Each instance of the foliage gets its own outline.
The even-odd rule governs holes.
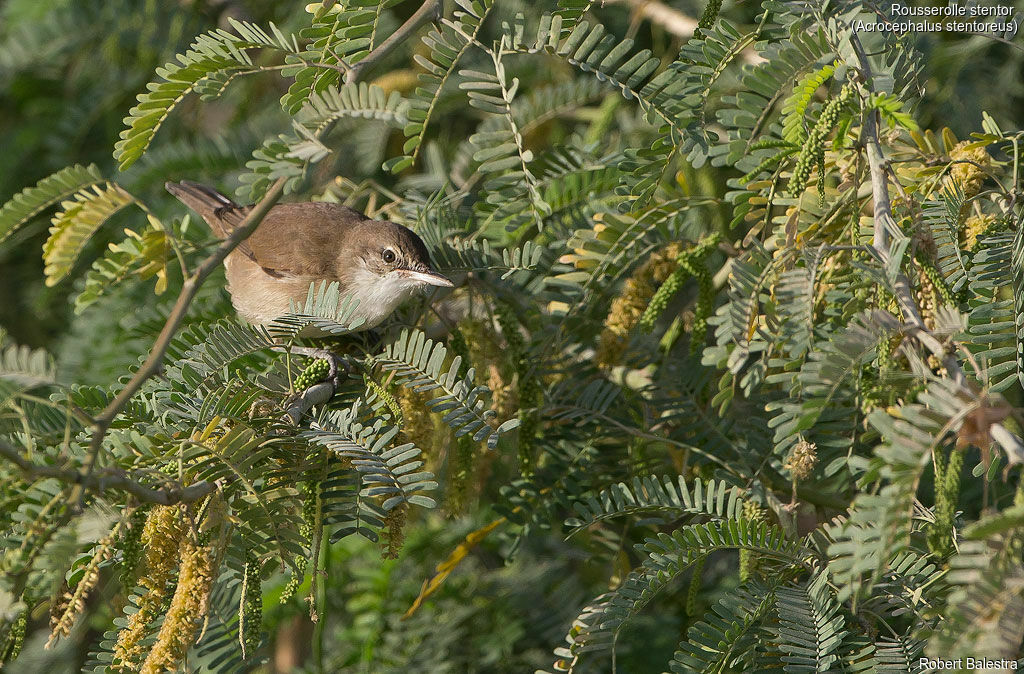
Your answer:
[[[48,158],[27,172],[0,211],[0,260],[19,275],[19,302],[47,303],[60,333],[47,341],[23,325],[42,318],[0,311],[0,660],[16,671],[42,671],[60,659],[72,671],[253,671],[273,661],[298,671],[781,671],[808,672],[918,671],[921,656],[1020,659],[1024,630],[1024,440],[1024,223],[1021,124],[1005,105],[947,125],[927,84],[955,48],[851,29],[874,16],[861,2],[688,3],[700,30],[673,39],[612,3],[564,0],[539,8],[512,0],[460,0],[403,34],[422,3],[405,0],[343,0],[300,8],[256,3],[246,22],[177,7],[64,3],[41,19],[22,1],[0,9],[20,30],[0,33],[0,81],[12,80],[12,96],[43,99],[31,81],[54,68],[72,85],[112,92],[107,115],[86,97],[56,116]],[[373,333],[358,332],[355,301],[328,279],[310,284],[306,300],[262,328],[236,318],[218,277],[196,276],[217,245],[203,224],[160,190],[163,180],[204,179],[258,202],[279,185],[299,199],[340,202],[415,229],[455,288],[412,300]],[[100,47],[113,61],[138,55],[119,83],[88,64],[99,21],[117,24]],[[112,119],[121,130],[96,143],[82,118]],[[158,373],[139,361],[154,344],[167,347]],[[139,24],[164,54],[124,27]],[[327,386],[334,396],[293,410]],[[173,308],[177,296],[192,301],[184,317]],[[329,334],[310,351],[303,335]]]

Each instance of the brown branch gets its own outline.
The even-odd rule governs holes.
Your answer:
[[[345,84],[357,82],[362,76],[365,70],[370,69],[389,54],[399,44],[407,39],[423,24],[434,19],[441,14],[442,0],[425,0],[421,7],[408,18],[395,32],[382,42],[360,61],[352,66],[345,77]]]
[[[69,500],[74,503],[80,503],[83,493],[83,487],[90,483],[95,464],[107,432],[114,419],[148,379],[158,372],[171,341],[187,314],[190,305],[204,281],[224,260],[232,251],[254,232],[271,208],[283,195],[286,178],[279,178],[271,187],[263,198],[231,233],[193,272],[184,282],[176,302],[147,358],[125,386],[94,420],[89,450],[83,465],[83,469]]]
[[[0,440],[0,455],[14,463],[27,477],[42,478],[52,477],[64,482],[98,491],[114,489],[130,493],[142,502],[169,505],[180,503],[190,503],[202,498],[216,490],[217,484],[203,480],[185,487],[178,485],[156,489],[145,486],[123,470],[115,469],[106,469],[91,475],[84,475],[76,470],[36,464],[22,456],[16,448]]]
[[[873,218],[874,228],[872,246],[884,265],[890,262],[891,232],[896,230],[888,188],[887,162],[882,151],[879,136],[880,115],[878,110],[870,110],[865,117],[862,134],[868,160],[873,197]],[[893,291],[910,332],[918,341],[942,361],[951,377],[959,384],[964,385],[965,374],[954,354],[948,352],[942,344],[926,327],[913,293],[908,276],[902,272],[897,274],[893,282]],[[870,93],[872,76],[870,64],[857,35],[852,33],[851,42],[858,59],[866,90]]]

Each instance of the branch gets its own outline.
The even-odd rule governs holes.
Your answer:
[[[102,443],[113,420],[147,380],[158,372],[170,343],[185,317],[190,305],[204,281],[224,260],[232,251],[254,232],[269,211],[283,195],[286,179],[279,178],[260,201],[238,226],[193,272],[185,281],[176,302],[144,363],[119,393],[94,420],[89,450],[83,465],[82,475],[77,479],[70,500],[76,503],[81,501],[84,486],[89,484]]]
[[[22,456],[16,448],[0,440],[0,455],[10,460],[28,477],[39,478],[53,477],[68,483],[98,491],[113,489],[129,492],[142,502],[164,505],[172,505],[178,503],[190,503],[203,498],[217,489],[216,484],[204,480],[185,487],[176,484],[171,487],[155,489],[146,486],[131,477],[127,472],[117,469],[108,469],[94,475],[84,475],[75,470],[36,464]]]
[[[870,110],[865,118],[862,134],[868,160],[873,196],[874,211],[873,216],[874,228],[872,246],[885,266],[890,260],[890,233],[896,227],[888,188],[887,165],[879,139],[879,129],[880,115],[878,110]],[[893,283],[893,290],[905,320],[909,323],[910,331],[917,340],[943,362],[946,369],[955,382],[963,386],[967,378],[954,354],[948,352],[939,340],[934,337],[926,327],[913,293],[908,277],[903,273],[898,273]],[[851,34],[851,42],[865,80],[865,89],[871,91],[872,72],[869,61],[856,33]]]
[[[441,14],[442,0],[425,0],[424,4],[406,20],[396,31],[370,52],[367,56],[351,67],[345,77],[345,84],[357,82],[361,77],[364,71],[371,68],[388,55],[394,48],[407,39],[423,24],[434,19]]]

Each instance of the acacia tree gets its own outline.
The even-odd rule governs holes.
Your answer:
[[[44,255],[46,285],[68,282],[89,240],[126,221],[125,236],[95,259],[75,288],[76,320],[109,321],[101,311],[134,312],[148,289],[177,296],[123,331],[148,340],[141,362],[100,385],[65,380],[51,355],[4,340],[0,365],[0,445],[5,574],[0,587],[5,660],[15,659],[40,609],[50,612],[48,644],[64,639],[101,589],[121,612],[89,646],[88,670],[249,670],[267,658],[276,600],[316,622],[314,659],[321,670],[470,671],[536,666],[570,672],[645,661],[634,642],[677,641],[671,671],[917,671],[920,656],[1018,658],[1024,626],[1020,413],[1015,406],[1024,377],[1020,131],[1006,131],[988,114],[969,140],[916,124],[926,63],[907,38],[851,28],[885,13],[865,2],[764,2],[748,25],[719,18],[720,2],[708,2],[698,23],[666,8],[681,45],[643,47],[593,19],[594,2],[562,0],[551,14],[490,0],[411,3],[355,0],[310,4],[294,32],[240,20],[199,36],[140,93],[114,149],[117,172],[76,163],[23,190],[0,208],[0,239],[53,209]],[[347,202],[416,229],[457,289],[405,308],[377,341],[350,335],[351,303],[333,285],[312,286],[306,303],[264,329],[241,324],[210,278],[277,200],[291,196]],[[176,205],[133,185],[132,165],[149,161],[169,180],[182,164],[157,160],[163,127],[197,93],[206,106],[252,77],[284,81],[279,105],[290,121],[231,171],[214,162],[256,206],[230,238],[218,242]],[[484,546],[517,573],[513,593],[558,605],[558,623],[506,641],[495,609],[451,602],[460,570]],[[303,327],[334,332],[349,376],[337,387],[290,351]],[[361,536],[400,558],[407,528],[422,561],[411,581],[343,547]],[[564,593],[535,575],[554,523],[566,536],[557,549],[575,590]],[[362,574],[403,591],[356,591],[331,578]],[[507,645],[520,659],[494,660],[485,646],[453,647],[471,636]],[[336,179],[353,139],[372,165]],[[341,597],[369,597],[372,610],[333,600],[323,586],[334,581]],[[440,499],[445,514],[467,516],[469,529],[430,518]],[[364,611],[372,629],[345,619]],[[654,625],[640,641],[631,627]],[[382,73],[384,63],[417,63]]]

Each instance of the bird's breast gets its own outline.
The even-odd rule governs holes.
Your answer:
[[[231,255],[225,262],[228,289],[234,306],[240,317],[251,324],[266,325],[290,311],[292,306],[305,304],[311,282],[333,282],[339,279],[316,279],[271,275],[245,256]],[[365,269],[357,269],[342,283],[341,296],[351,295],[358,303],[352,315],[352,320],[363,319],[357,330],[366,330],[377,326],[390,316],[400,304],[416,294],[421,284],[400,277],[392,273],[380,276]]]

